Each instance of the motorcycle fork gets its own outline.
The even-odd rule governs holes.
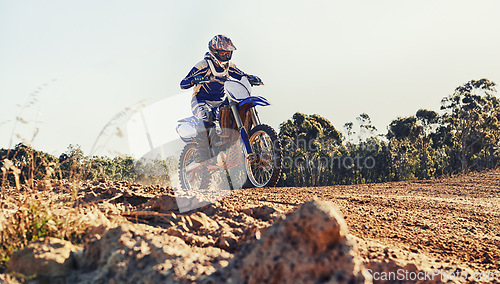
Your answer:
[[[207,132],[208,141],[209,149],[209,158],[215,157],[216,153],[214,145],[216,133],[216,131],[215,127],[211,127]]]
[[[240,116],[237,103],[233,101],[230,104],[231,109],[236,122],[240,135],[241,140],[243,143],[246,156],[247,157],[252,154],[252,149],[250,144],[248,135],[247,131],[244,126]]]
[[[252,107],[249,109],[253,125],[254,125],[254,127],[261,124],[260,120],[258,116],[257,109],[256,111],[255,107]]]
[[[260,119],[259,119],[257,111],[255,107],[251,107],[249,110],[252,121],[254,127],[261,124]],[[263,148],[264,149],[269,149],[269,145],[267,141],[266,140],[262,140],[259,142],[263,144],[261,145]]]

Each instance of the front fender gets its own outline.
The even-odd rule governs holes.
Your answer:
[[[240,107],[248,103],[250,103],[254,105],[255,106],[269,106],[270,104],[268,101],[268,100],[263,97],[257,96],[251,96],[249,97],[248,97],[239,102],[238,105]]]

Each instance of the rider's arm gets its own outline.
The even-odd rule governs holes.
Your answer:
[[[263,85],[263,84],[262,80],[258,77],[253,75],[247,74],[242,71],[239,69],[233,64],[231,64],[230,67],[229,72],[230,76],[236,79],[241,80],[242,77],[245,76],[248,78],[249,82],[253,85]]]
[[[188,89],[190,88],[194,85],[193,80],[194,75],[200,71],[195,67],[193,67],[191,71],[188,74],[180,83],[181,90],[182,89]]]
[[[196,76],[200,76],[204,77],[206,74],[208,69],[205,61],[200,61],[199,63],[194,66],[188,74],[180,83],[181,90],[182,89],[187,89],[191,88],[194,84],[194,77]]]
[[[241,80],[242,77],[248,75],[246,74],[238,68],[236,66],[234,63],[230,62],[229,73],[230,76],[238,80]]]

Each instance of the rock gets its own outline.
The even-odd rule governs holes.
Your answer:
[[[0,283],[11,284],[19,284],[22,282],[20,282],[15,278],[7,274],[0,274]]]
[[[166,195],[162,195],[154,198],[148,201],[143,205],[146,206],[151,206],[151,209],[158,212],[165,213],[169,213],[174,211],[178,211],[178,207],[176,199],[174,196]]]
[[[363,267],[361,258],[357,256],[354,246],[347,237],[348,231],[346,224],[335,205],[331,202],[319,201],[312,201],[304,204],[282,221],[269,228],[259,241],[248,247],[249,252],[242,252],[234,258],[226,268],[222,269],[202,281],[206,283],[230,282],[235,283],[316,283],[320,282],[343,283],[369,283],[362,274]]]
[[[75,262],[72,253],[77,251],[77,247],[71,244],[70,242],[56,238],[48,237],[31,242],[26,248],[14,252],[9,262],[8,270],[30,276],[38,276],[57,277],[69,275],[74,268]]]
[[[202,212],[196,212],[189,216],[192,222],[192,228],[196,230],[200,229],[207,230],[216,230],[220,227],[219,226],[214,220],[210,219],[207,215]]]
[[[203,195],[198,195],[194,194],[193,196],[176,196],[176,200],[178,207],[180,213],[188,212],[188,211],[209,205],[209,204],[213,201],[208,199]]]
[[[230,254],[218,248],[200,248],[188,246],[181,238],[165,234],[157,235],[160,230],[144,235],[144,228],[139,225],[123,224],[106,232],[101,238],[97,238],[86,244],[83,253],[77,260],[80,269],[74,272],[68,279],[68,283],[173,283],[186,282],[190,283],[202,275],[208,275],[214,273],[221,266],[216,263],[230,258]]]
[[[50,179],[44,178],[43,179],[36,181],[35,187],[36,185],[37,190],[42,191],[48,190],[52,190],[53,189],[52,184]]]
[[[224,230],[218,239],[216,243],[216,245],[222,249],[227,250],[225,251],[233,252],[235,251],[237,247],[237,243],[238,239],[237,238],[232,232]]]
[[[264,220],[262,221],[267,221],[271,219],[276,211],[274,208],[265,205],[263,206],[255,207],[242,210],[242,212],[251,216],[254,218]]]

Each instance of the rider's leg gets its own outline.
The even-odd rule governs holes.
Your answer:
[[[197,145],[198,153],[196,160],[199,163],[204,162],[210,159],[209,150],[208,130],[207,129],[203,124],[198,125],[196,140]]]
[[[205,103],[207,102],[193,100],[192,105],[192,111],[195,117],[197,117],[202,123],[198,124],[197,129],[197,135],[196,139],[198,151],[198,155],[195,162],[202,162],[206,161],[210,159],[209,150],[209,143],[208,130],[213,123],[213,113],[209,104]]]

